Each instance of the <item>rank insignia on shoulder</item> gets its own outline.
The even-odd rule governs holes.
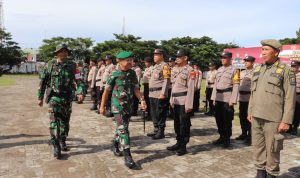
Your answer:
[[[195,80],[196,76],[196,72],[195,71],[191,71],[189,74],[189,78],[192,80]]]
[[[261,66],[259,65],[255,67],[255,71],[253,72],[259,72],[261,70]]]

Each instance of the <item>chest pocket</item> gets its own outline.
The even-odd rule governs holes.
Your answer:
[[[281,95],[282,92],[281,87],[282,80],[280,78],[274,77],[269,77],[268,82],[268,83],[265,89],[266,91],[266,92],[278,95]]]
[[[157,80],[161,80],[162,78],[162,71],[160,69],[156,69],[153,74],[154,75],[154,79]]]
[[[224,72],[222,76],[222,79],[221,79],[223,83],[230,84],[231,86],[232,82],[232,73],[230,72]]]
[[[187,86],[188,74],[189,73],[183,72],[176,78],[178,78],[177,81],[178,79],[178,84],[182,85],[183,86]]]
[[[254,75],[251,80],[251,91],[255,91],[257,87],[257,83],[259,75]]]

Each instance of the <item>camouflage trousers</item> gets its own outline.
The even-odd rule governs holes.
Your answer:
[[[51,139],[52,140],[58,139],[65,140],[68,135],[69,129],[69,125],[70,117],[72,109],[72,102],[60,97],[52,96],[49,102],[49,112],[50,128],[49,126]]]
[[[129,131],[128,126],[129,128],[129,123],[130,115],[126,114],[114,114],[114,120],[115,128],[114,139],[114,143],[119,143],[123,148],[124,149],[130,148],[130,142]]]

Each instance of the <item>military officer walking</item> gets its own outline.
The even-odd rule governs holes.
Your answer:
[[[206,96],[206,103],[208,103],[209,109],[209,111],[204,114],[211,116],[214,115],[215,111],[215,106],[213,104],[213,100],[211,100],[211,96],[212,94],[213,88],[215,81],[217,72],[216,67],[216,65],[214,61],[213,61],[209,63],[209,71],[207,72],[206,83],[206,92],[205,90]]]
[[[115,135],[113,142],[112,150],[116,156],[121,156],[121,153],[119,149],[119,143],[123,148],[124,156],[125,160],[125,164],[128,168],[132,169],[136,167],[136,165],[132,158],[130,150],[129,124],[129,122],[131,115],[131,110],[133,102],[133,94],[137,97],[141,103],[141,106],[144,111],[146,109],[146,105],[139,88],[138,80],[134,70],[131,69],[132,65],[133,57],[132,59],[133,53],[124,51],[115,56],[119,59],[119,68],[112,73],[107,80],[103,97],[100,110],[101,114],[105,114],[105,104],[108,97],[112,90],[112,112],[114,115],[114,119],[116,127]]]
[[[280,152],[283,148],[283,144],[284,136],[281,134],[288,130],[293,118],[295,107],[296,81],[294,72],[292,71],[290,67],[280,61],[278,57],[281,47],[280,41],[270,39],[270,40],[261,40],[262,48],[262,59],[264,60],[264,64],[255,67],[252,79],[251,92],[248,111],[248,120],[252,122],[252,143],[254,150],[255,165],[257,169],[257,177],[260,178],[264,177],[271,178],[279,175]]]
[[[167,148],[168,150],[173,151],[177,151],[176,155],[181,156],[187,154],[186,146],[189,141],[190,137],[190,129],[191,125],[190,114],[193,110],[193,106],[195,86],[196,74],[194,70],[188,63],[189,52],[184,50],[179,50],[176,55],[177,57],[176,61],[177,65],[172,71],[172,78],[174,81],[170,100],[170,104],[174,109],[174,128],[176,135],[176,144]]]
[[[72,98],[73,100],[72,92],[74,88],[74,81],[77,85],[78,100],[82,100],[83,97],[84,85],[81,80],[76,80],[77,74],[75,77],[76,68],[76,64],[72,61],[68,60],[67,57],[70,52],[67,45],[63,44],[56,47],[56,51],[55,52],[56,58],[48,62],[44,69],[40,78],[38,93],[38,105],[42,107],[43,103],[44,94],[47,87],[48,87],[48,91],[46,101],[49,105],[50,132],[51,140],[50,140],[54,147],[53,152],[54,156],[60,159],[61,157],[61,150],[67,151],[66,139],[68,135],[69,129],[69,124],[72,106]]]
[[[228,148],[230,145],[230,138],[232,134],[232,121],[234,117],[234,106],[237,102],[239,83],[239,73],[231,63],[232,53],[228,52],[224,52],[221,56],[222,67],[218,68],[214,86],[211,99],[212,99],[216,107],[215,116],[219,134],[221,136],[217,140],[212,143],[218,145],[222,144],[224,148]]]
[[[108,55],[105,58],[105,70],[103,74],[102,81],[102,82],[105,90],[106,82],[108,78],[115,69],[117,67],[112,63],[113,57],[114,56]],[[107,117],[111,117],[113,116],[111,112],[111,93],[108,97],[108,98],[105,108],[106,108],[106,112],[105,112]]]
[[[150,111],[154,126],[154,132],[152,133],[147,134],[147,136],[149,136],[153,138],[154,139],[160,139],[164,138],[164,132],[166,124],[167,111],[168,103],[169,102],[167,98],[168,96],[168,91],[170,83],[170,78],[171,72],[169,67],[167,63],[164,62],[164,51],[160,49],[155,49],[154,54],[154,62],[157,63],[153,66],[153,70],[149,81],[149,87],[150,107]]]
[[[240,77],[239,96],[239,114],[241,129],[242,131],[241,135],[236,138],[236,140],[245,140],[245,143],[249,145],[251,144],[251,123],[247,120],[248,112],[248,108],[251,91],[251,81],[253,73],[253,66],[255,59],[255,58],[251,56],[247,56],[244,60],[244,62],[246,70],[244,70],[240,73]]]

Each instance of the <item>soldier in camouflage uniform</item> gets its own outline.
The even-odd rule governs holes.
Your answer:
[[[84,92],[83,90],[84,97],[87,93],[88,85],[87,77],[88,78],[89,69],[89,65],[87,61],[85,61],[82,68],[81,69],[81,75],[82,81],[84,85]]]
[[[116,129],[113,142],[112,148],[114,155],[119,156],[123,155],[119,149],[119,143],[123,148],[125,159],[125,165],[131,169],[135,168],[136,165],[131,156],[130,149],[130,145],[129,130],[128,128],[131,115],[131,109],[133,105],[133,97],[134,95],[138,98],[141,103],[141,107],[144,111],[146,108],[146,104],[140,92],[139,87],[138,80],[135,71],[131,70],[132,64],[132,53],[124,51],[118,54],[117,57],[119,60],[119,68],[113,71],[107,80],[101,103],[100,112],[101,114],[105,114],[105,104],[110,92],[112,91],[111,105],[112,109],[112,113],[114,114],[114,118]]]
[[[51,140],[54,147],[54,156],[60,159],[61,155],[61,148],[63,151],[67,151],[67,147],[65,142],[68,135],[69,129],[69,122],[71,113],[72,101],[72,92],[74,88],[74,81],[77,85],[78,100],[82,100],[83,96],[83,91],[84,87],[82,81],[76,79],[75,73],[76,69],[76,64],[72,61],[66,59],[70,51],[67,46],[64,44],[57,47],[55,53],[57,59],[52,60],[48,62],[43,71],[40,77],[40,82],[38,92],[38,102],[39,106],[43,106],[43,102],[44,94],[47,87],[47,94],[46,103],[49,103],[50,132]]]

